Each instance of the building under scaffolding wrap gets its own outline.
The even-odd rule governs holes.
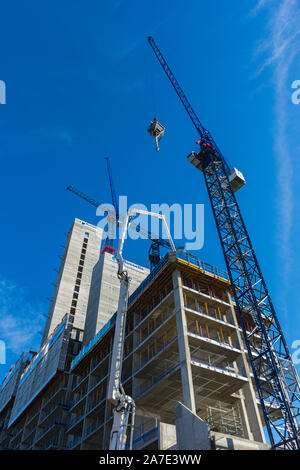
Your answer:
[[[238,322],[227,273],[201,262],[193,256],[182,251],[166,255],[130,298],[127,318],[122,381],[126,393],[135,399],[137,411],[134,435],[134,449],[177,449],[210,448],[258,449],[267,448],[263,431],[263,419],[251,372],[240,326]],[[72,363],[71,368],[74,379],[70,410],[70,421],[66,431],[68,435],[67,444],[68,449],[108,449],[112,419],[112,408],[105,398],[113,340],[115,315],[82,350]],[[191,422],[202,431],[192,436],[184,432],[185,426],[191,426]]]
[[[83,331],[72,326],[72,315],[66,315],[41,348],[30,361],[26,361],[26,367],[18,378],[16,385],[16,392],[0,411],[0,449],[30,450],[66,449],[66,438],[65,429],[69,419],[68,409],[72,384],[72,377],[69,371],[71,362],[80,349],[83,337]],[[13,370],[6,382],[2,386],[4,391],[12,380]]]

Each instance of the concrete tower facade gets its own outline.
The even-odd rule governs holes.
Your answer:
[[[93,269],[99,258],[102,238],[102,229],[76,218],[71,226],[67,236],[66,243],[59,270],[43,335],[42,345],[67,313],[71,314],[71,319],[75,328],[84,329],[91,280]]]

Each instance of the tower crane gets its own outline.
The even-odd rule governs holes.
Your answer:
[[[231,169],[210,133],[202,124],[152,37],[148,37],[149,43],[194,125],[200,137],[197,143],[200,147],[198,152],[191,152],[187,159],[202,172],[210,201],[229,276],[238,314],[243,332],[268,435],[273,449],[300,450],[299,428],[300,398],[300,386],[299,379],[277,316],[236,198],[235,193],[245,182],[242,174],[235,168]],[[248,330],[245,324],[250,321],[252,325],[252,331]]]
[[[148,252],[148,258],[151,269],[152,269],[157,265],[161,258],[160,253],[160,246],[169,249],[171,248],[170,244],[168,240],[160,237],[157,235],[143,229],[133,221],[131,221],[130,226],[152,242]],[[109,227],[114,226],[115,222],[119,226],[120,219],[119,208],[113,182],[109,159],[106,158],[111,190],[113,205],[115,209],[115,214],[108,210],[109,223]],[[100,206],[101,203],[90,197],[73,186],[68,186],[66,189],[83,199],[96,208]],[[112,254],[116,251],[113,247],[113,235],[109,233],[106,239],[104,248],[102,249],[102,253],[107,252]]]
[[[139,227],[133,222],[131,220],[131,227],[133,227],[143,235],[152,241],[148,254],[148,258],[151,269],[152,269],[157,265],[161,258],[160,253],[160,247],[164,247],[168,249],[171,248],[168,240],[161,238],[156,235],[152,234],[150,231],[146,231]],[[110,161],[108,157],[106,157],[107,167],[110,185],[112,200],[115,211],[117,224],[119,224],[119,220],[120,218],[118,200],[113,180],[112,173],[110,165]]]
[[[119,207],[116,193],[112,176],[112,173],[110,165],[110,161],[108,157],[105,157],[105,159],[107,163],[107,167],[110,185],[112,199],[113,205],[115,209],[117,222],[119,221]]]
[[[104,247],[101,253],[107,252],[112,254],[116,251],[115,250],[113,246],[113,239],[112,228],[114,225],[116,218],[115,213],[112,212],[114,211],[107,210],[108,216],[108,232]],[[100,206],[100,202],[97,201],[90,197],[73,186],[67,186],[66,189],[84,200],[90,204],[97,208]]]
[[[118,264],[118,270],[117,274],[120,281],[120,289],[118,307],[116,319],[113,347],[108,385],[107,390],[107,398],[114,407],[113,414],[113,422],[111,432],[109,450],[124,450],[126,446],[128,429],[130,426],[130,441],[129,448],[132,449],[134,427],[135,411],[135,404],[133,399],[125,393],[122,384],[122,369],[124,342],[130,280],[128,273],[124,267],[123,252],[123,247],[128,225],[135,213],[139,213],[156,217],[162,220],[169,239],[169,244],[173,251],[176,250],[167,225],[165,220],[164,215],[141,210],[133,208],[129,210],[121,226],[120,235],[115,257]]]

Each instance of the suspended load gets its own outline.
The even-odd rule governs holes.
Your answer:
[[[149,127],[147,130],[153,138],[155,140],[156,150],[159,151],[158,141],[161,139],[164,134],[165,130],[165,127],[161,124],[158,122],[157,117],[154,117],[153,122],[152,120]]]

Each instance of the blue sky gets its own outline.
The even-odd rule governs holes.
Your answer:
[[[7,105],[0,105],[0,128],[2,251],[0,270],[0,339],[7,343],[7,365],[0,365],[0,379],[22,351],[38,347],[53,287],[67,230],[75,216],[95,224],[99,222],[94,209],[65,190],[66,185],[74,185],[101,202],[111,202],[104,156],[110,156],[117,193],[128,195],[129,203],[180,203],[205,204],[205,245],[197,254],[204,261],[224,268],[224,263],[202,176],[185,158],[193,148],[197,135],[182,106],[156,60],[146,40],[149,34],[155,38],[204,125],[210,130],[222,151],[233,165],[239,167],[248,183],[238,194],[238,199],[290,348],[293,342],[300,339],[299,313],[300,295],[299,246],[300,226],[298,214],[299,194],[299,143],[298,136],[300,107],[291,103],[291,83],[300,78],[299,59],[299,37],[300,9],[295,0],[273,0],[255,1],[188,0],[184,5],[178,0],[149,2],[133,0],[78,2],[80,1],[7,2],[2,8],[0,79],[5,81],[7,88]],[[155,112],[166,129],[159,154],[155,152],[146,129]],[[149,245],[147,241],[128,241],[125,254],[128,259],[145,265]]]

